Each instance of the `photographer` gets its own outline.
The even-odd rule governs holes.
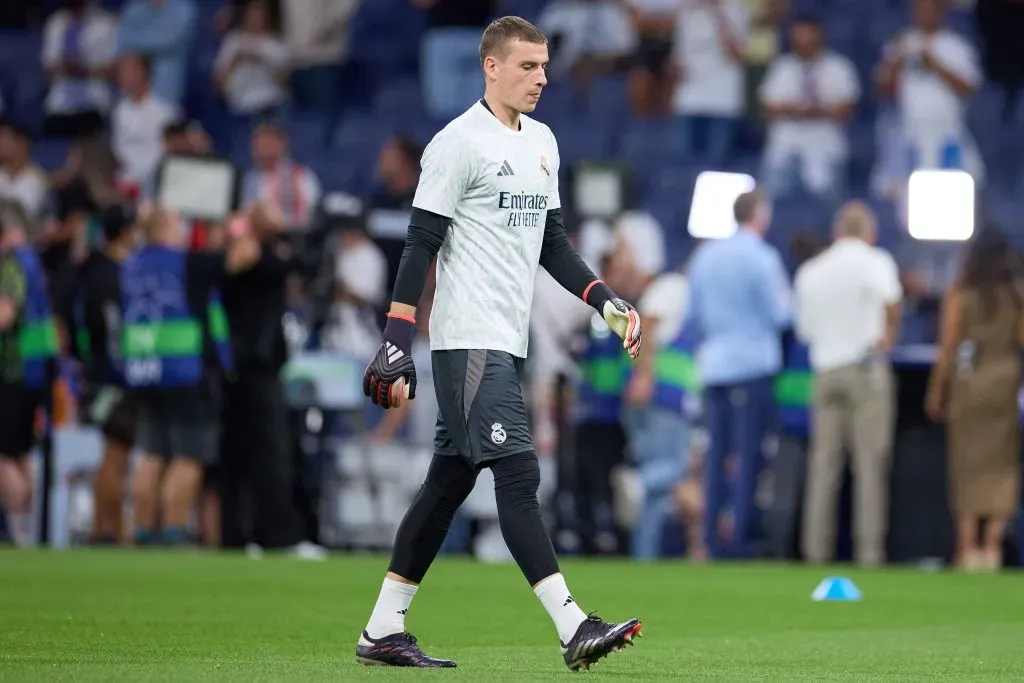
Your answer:
[[[224,418],[222,516],[224,546],[242,547],[248,539],[267,549],[293,549],[300,557],[316,559],[323,555],[323,550],[305,541],[298,513],[293,502],[293,474],[290,454],[291,442],[283,387],[279,375],[287,359],[287,349],[282,322],[286,309],[286,281],[291,273],[306,271],[301,245],[294,244],[294,238],[285,235],[282,217],[258,202],[245,214],[232,220],[229,230],[234,234],[252,234],[263,246],[260,259],[254,268],[229,280],[223,288],[223,301],[231,329],[236,374],[232,381],[227,382]],[[248,523],[248,507],[242,505],[246,498],[252,503],[252,524]]]

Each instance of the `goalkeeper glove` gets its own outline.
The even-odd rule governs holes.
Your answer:
[[[364,373],[363,384],[364,394],[370,398],[373,404],[380,405],[386,409],[400,406],[403,398],[414,399],[416,388],[416,371],[411,354],[411,350],[415,329],[415,322],[407,317],[389,314],[383,337],[383,341]]]
[[[635,308],[627,302],[618,298],[613,298],[605,302],[602,308],[602,315],[611,330],[623,340],[623,346],[627,351],[632,359],[638,358],[642,340],[640,318]]]
[[[623,340],[623,346],[634,360],[638,357],[642,340],[640,318],[638,313],[632,305],[616,296],[606,284],[599,280],[595,280],[587,289],[584,294],[584,300],[596,309],[602,316],[612,331]]]

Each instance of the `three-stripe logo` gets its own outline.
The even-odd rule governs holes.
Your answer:
[[[402,350],[390,342],[386,342],[385,349],[387,356],[387,364],[392,365],[401,360],[405,355]]]
[[[504,160],[502,165],[498,173],[497,172],[498,177],[514,176],[514,173],[508,161]]]

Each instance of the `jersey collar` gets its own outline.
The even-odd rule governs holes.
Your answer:
[[[497,119],[497,117],[494,113],[492,109],[483,97],[478,101],[489,113]],[[522,132],[522,123],[521,118],[518,124],[518,130]],[[499,124],[501,123],[499,120]]]

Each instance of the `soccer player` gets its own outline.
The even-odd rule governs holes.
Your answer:
[[[416,311],[431,260],[436,256],[436,293],[429,324],[434,385],[439,407],[434,456],[426,478],[398,530],[391,562],[375,607],[356,647],[359,663],[422,667],[454,667],[456,663],[426,656],[406,630],[404,619],[419,585],[442,544],[454,514],[473,488],[480,468],[492,468],[501,529],[510,551],[556,626],[565,663],[571,670],[583,669],[633,641],[642,628],[638,618],[612,624],[584,613],[570,593],[541,518],[538,502],[539,468],[531,439],[520,382],[526,354],[534,278],[540,264],[561,284],[598,310],[634,359],[640,351],[641,329],[637,311],[596,278],[568,242],[561,216],[558,186],[559,154],[550,128],[524,115],[534,110],[546,83],[547,40],[535,26],[515,16],[494,20],[484,32],[479,50],[486,83],[484,97],[435,136],[423,154],[422,169],[383,341],[364,376],[364,392],[386,409],[416,396],[416,371],[411,357]]]

